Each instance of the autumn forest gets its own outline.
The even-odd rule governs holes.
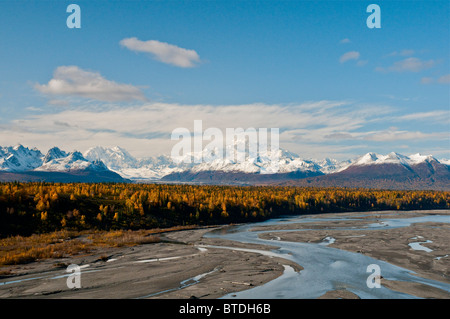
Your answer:
[[[46,233],[62,230],[129,230],[163,228],[176,226],[225,224],[258,221],[285,215],[331,212],[385,210],[442,209],[450,209],[450,192],[436,191],[408,191],[329,188],[274,187],[201,186],[196,185],[145,184],[87,183],[58,184],[51,183],[0,183],[0,238],[18,235],[26,236],[37,233]]]

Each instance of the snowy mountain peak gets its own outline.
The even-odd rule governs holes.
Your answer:
[[[322,160],[312,160],[315,162],[319,165],[321,173],[328,174],[341,171],[348,167],[351,163],[351,160],[339,161],[335,159],[326,158]]]
[[[395,152],[392,152],[385,156],[379,156],[379,159],[380,163],[384,163],[384,164],[388,163],[401,164],[405,165],[409,165],[409,159],[408,157]]]
[[[416,165],[425,162],[438,161],[431,155],[422,155],[418,153],[408,156],[403,155],[395,152],[392,152],[386,155],[381,155],[374,153],[368,153],[363,156],[356,159],[351,165],[362,165],[385,164],[400,164],[405,166]]]
[[[81,152],[77,151],[72,151],[74,152],[70,152],[67,156],[68,161],[72,162],[79,161],[86,161],[86,160],[83,156]]]
[[[370,152],[358,158],[354,164],[355,165],[364,165],[373,164],[379,159],[379,155],[375,153],[371,152]]]
[[[15,151],[24,151],[26,149],[23,145],[19,144],[16,145],[11,148]]]
[[[286,173],[327,174],[340,172],[353,165],[399,164],[407,167],[423,163],[441,163],[445,165],[450,165],[450,160],[442,160],[438,161],[431,155],[414,154],[407,156],[394,152],[384,155],[371,152],[352,160],[343,161],[327,158],[322,160],[308,159],[303,159],[298,155],[283,149],[278,149],[276,153],[269,150],[265,152],[249,157],[247,152],[244,160],[229,159],[215,156],[215,152],[221,150],[211,147],[200,152],[188,154],[188,158],[200,160],[198,162],[184,163],[178,163],[172,160],[171,156],[167,155],[137,159],[120,146],[108,147],[97,146],[89,149],[83,154],[77,151],[68,153],[56,147],[51,148],[44,156],[37,148],[31,149],[19,144],[12,147],[0,147],[0,171],[19,172],[34,171],[65,172],[83,170],[107,171],[111,170],[126,178],[138,180],[157,180],[167,175],[190,171],[196,173],[212,171],[264,174],[269,173]]]
[[[225,155],[227,148],[222,149],[211,146],[205,148],[199,152],[193,152],[183,156],[182,161],[186,159],[191,163],[180,162],[174,162],[170,156],[164,155],[139,159],[134,158],[125,150],[119,147],[106,148],[102,147],[91,148],[85,153],[85,157],[90,160],[100,159],[110,168],[124,177],[132,179],[159,179],[168,174],[190,171],[196,173],[210,171],[256,173],[279,172],[277,173],[305,172],[329,174],[342,171],[352,165],[393,164],[409,165],[420,162],[428,157],[414,155],[410,157],[394,152],[384,155],[370,152],[356,159],[343,161],[327,158],[323,160],[312,160],[302,159],[298,155],[280,148],[277,153],[271,154],[270,150],[258,154],[254,157],[246,156],[244,161],[231,160],[221,156],[216,156],[216,153],[222,151]],[[276,163],[273,162],[273,154],[278,159]],[[237,147],[235,152],[239,154]],[[241,142],[237,141],[235,146]]]
[[[96,160],[92,162],[92,164],[91,168],[95,170],[102,171],[107,171],[108,169],[108,167],[100,160]]]
[[[417,164],[425,162],[438,161],[431,155],[422,155],[419,153],[415,153],[417,154],[410,155],[409,157],[411,164]]]
[[[50,162],[51,160],[60,158],[67,157],[67,153],[61,150],[57,147],[52,147],[47,153],[43,159],[43,162],[44,164]]]
[[[90,170],[103,171],[108,170],[107,166],[100,160],[90,161],[83,157],[81,153],[77,151],[70,152],[68,154],[58,149],[53,148],[48,152],[58,155],[54,157],[43,163],[43,165],[35,169],[37,171],[42,171],[63,172],[83,170]]]
[[[96,146],[87,150],[84,154],[85,158],[91,161],[100,160],[106,164],[110,169],[117,170],[123,168],[131,168],[135,167],[138,161],[130,154],[124,149],[118,146],[108,148],[100,146]]]
[[[22,171],[31,170],[42,165],[42,160],[43,154],[38,150],[30,149],[19,144],[13,147],[0,147],[0,170],[7,171]]]
[[[118,153],[122,153],[128,155],[129,155],[128,151],[127,151],[123,148],[122,148],[119,146],[115,146],[111,148],[111,150]]]

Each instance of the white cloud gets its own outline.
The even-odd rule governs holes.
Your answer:
[[[390,94],[384,94],[386,95],[381,95],[388,98],[392,100],[399,101],[417,101],[418,99],[418,97],[403,97]]]
[[[356,51],[351,51],[342,55],[339,60],[341,64],[342,63],[343,63],[350,60],[355,60],[359,59],[360,55],[360,53]]]
[[[60,99],[52,99],[48,101],[47,102],[48,105],[57,106],[68,106],[69,104],[70,103],[66,100]]]
[[[153,55],[155,59],[161,62],[184,68],[188,68],[193,67],[200,62],[200,58],[197,52],[193,50],[184,49],[174,45],[154,40],[142,41],[134,37],[132,38],[126,38],[120,41],[120,44],[125,47],[132,51],[149,53]]]
[[[401,56],[405,57],[406,56],[410,56],[414,54],[416,52],[413,50],[409,49],[405,49],[401,51],[396,51],[392,52],[386,56]]]
[[[449,84],[450,82],[450,74],[446,74],[448,75],[444,75],[438,78],[437,81],[438,83],[445,84]]]
[[[118,101],[147,100],[140,89],[132,85],[118,83],[106,79],[98,72],[87,71],[75,66],[60,66],[54,71],[53,78],[46,84],[36,84],[35,87],[38,91],[47,95],[64,96],[74,96],[93,99],[101,101],[117,102]]]
[[[437,111],[421,112],[413,113],[404,115],[399,117],[398,119],[401,120],[417,120],[421,121],[424,120],[429,121],[433,120],[434,122],[447,123],[445,122],[450,123],[450,111],[448,110],[435,110]]]
[[[368,60],[358,60],[356,64],[361,67],[367,64],[368,62]]]
[[[324,137],[328,139],[344,140],[345,139],[352,139],[354,138],[353,135],[352,135],[348,133],[333,133],[331,134],[325,135]]]
[[[374,70],[381,72],[387,73],[388,72],[419,72],[426,69],[433,67],[436,63],[434,60],[424,61],[414,57],[410,57],[400,61],[395,62],[394,64],[388,67],[378,67]]]
[[[26,110],[34,112],[38,112],[43,110],[42,109],[37,107],[31,106],[27,107],[26,106]]]
[[[351,43],[351,40],[347,38],[345,38],[341,40],[340,43],[340,44],[344,44]]]
[[[421,83],[424,84],[438,83],[439,84],[450,84],[450,74],[445,74],[447,75],[440,76],[440,77],[436,79],[432,77],[424,77],[421,79]]]
[[[448,137],[445,133],[425,133],[418,131],[393,131],[389,130],[387,131],[381,131],[371,132],[364,137],[365,141],[366,140],[381,142],[385,142],[406,140],[410,140],[414,141],[418,140],[435,139],[442,139]]]
[[[56,145],[68,151],[76,149],[82,152],[95,145],[112,146],[119,145],[130,151],[134,156],[141,157],[164,154],[169,154],[176,141],[170,141],[171,132],[177,128],[186,128],[193,132],[194,120],[202,120],[203,130],[214,127],[225,132],[226,128],[280,128],[280,147],[296,152],[305,157],[338,156],[345,158],[350,151],[357,150],[362,153],[372,150],[373,144],[385,141],[393,142],[397,141],[434,140],[441,144],[443,136],[449,133],[422,133],[416,125],[413,132],[392,127],[392,123],[423,118],[428,119],[443,118],[443,111],[431,111],[424,114],[418,113],[395,118],[391,116],[395,110],[386,105],[366,104],[359,104],[349,101],[332,101],[325,100],[286,105],[257,103],[240,105],[189,105],[162,103],[150,103],[132,106],[86,107],[63,109],[56,113],[38,113],[21,118],[0,126],[0,146],[21,143],[44,150]],[[373,130],[374,124],[377,130]]]
[[[12,137],[18,140],[13,141],[44,148],[56,145],[69,150],[76,149],[83,151],[95,145],[121,145],[136,156],[147,156],[170,152],[174,142],[170,140],[171,133],[174,129],[185,127],[192,131],[194,120],[203,120],[203,130],[214,126],[225,132],[226,128],[280,128],[282,132],[281,146],[293,143],[297,145],[297,150],[304,143],[331,142],[326,136],[341,132],[351,132],[364,126],[373,116],[373,109],[369,110],[344,101],[328,101],[324,100],[290,105],[247,104],[243,105],[187,105],[160,103],[124,107],[65,109],[57,113],[41,113],[13,121],[4,129],[0,128],[0,145],[10,145]],[[309,148],[308,153],[313,154],[315,148]]]
[[[429,84],[434,82],[434,79],[431,77],[425,77],[421,78],[421,83],[424,84]]]

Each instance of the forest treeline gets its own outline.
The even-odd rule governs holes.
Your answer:
[[[61,230],[101,230],[162,228],[183,225],[208,225],[259,221],[283,215],[330,212],[385,210],[440,209],[450,209],[450,192],[438,191],[410,191],[328,188],[311,188],[271,186],[212,186],[157,184],[82,183],[0,183],[0,238],[15,235],[30,235],[34,233],[44,233]]]

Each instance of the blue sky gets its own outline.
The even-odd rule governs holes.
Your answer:
[[[192,128],[194,119],[203,119],[205,127],[281,128],[280,145],[304,157],[322,158],[327,156],[345,159],[371,151],[387,154],[392,151],[407,154],[417,153],[432,154],[439,158],[450,158],[450,1],[136,1],[75,1],[1,1],[0,6],[0,71],[0,145],[22,144],[46,150],[56,144],[67,150],[84,150],[95,145],[122,146],[137,157],[169,153],[173,145],[169,134],[177,127]],[[73,2],[81,7],[81,29],[68,29],[66,7]],[[366,7],[373,2],[381,7],[381,29],[368,29]]]

